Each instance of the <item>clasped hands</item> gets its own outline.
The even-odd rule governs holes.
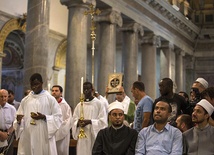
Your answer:
[[[77,125],[77,127],[84,127],[89,124],[91,124],[91,120],[80,120],[79,118]]]

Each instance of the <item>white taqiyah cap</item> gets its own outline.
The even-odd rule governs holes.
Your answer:
[[[207,100],[203,99],[201,101],[196,104],[199,105],[203,107],[208,113],[210,116],[211,116],[214,110],[214,108]]]
[[[108,108],[108,112],[110,112],[115,109],[119,109],[123,111],[124,111],[124,108],[121,102],[115,101],[116,102],[111,102],[113,103],[109,104]]]
[[[199,79],[195,80],[203,85],[205,89],[208,88],[208,82],[203,78],[197,78]]]

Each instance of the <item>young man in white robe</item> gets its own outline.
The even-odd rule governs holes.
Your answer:
[[[77,150],[77,155],[91,155],[92,153],[92,148],[99,130],[104,128],[107,127],[107,117],[106,112],[104,106],[101,102],[100,100],[93,96],[93,87],[91,83],[86,81],[83,85],[83,92],[85,96],[84,99],[83,106],[82,108],[81,102],[77,104],[77,105],[74,110],[73,118],[73,122],[72,133],[74,139],[77,140],[77,147],[76,152]],[[79,138],[80,131],[81,127],[83,129],[86,136],[87,137],[81,138]],[[80,117],[83,115],[84,119],[80,121]]]
[[[63,88],[59,85],[54,85],[52,88],[52,96],[54,96],[60,106],[60,107],[62,111],[63,120],[62,124],[59,129],[56,133],[56,144],[58,155],[69,155],[69,151],[70,137],[70,130],[72,126],[72,115],[71,108],[62,96]]]
[[[17,112],[17,117],[14,123],[15,132],[17,140],[19,139],[18,150],[18,155],[57,155],[56,145],[55,134],[61,125],[62,121],[62,113],[60,108],[56,100],[48,91],[44,90],[42,86],[43,84],[42,76],[38,73],[36,73],[31,76],[30,81],[31,88],[32,90],[29,95],[22,99],[20,106]]]

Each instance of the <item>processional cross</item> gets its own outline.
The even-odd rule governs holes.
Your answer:
[[[87,15],[90,14],[91,16],[91,29],[90,27],[91,32],[90,37],[91,35],[92,45],[92,49],[91,47],[92,53],[92,84],[94,84],[94,53],[95,49],[94,44],[95,44],[96,36],[95,30],[96,28],[94,20],[94,16],[97,15],[98,15],[102,12],[98,9],[95,10],[94,6],[92,3],[90,6],[90,9],[83,14]]]

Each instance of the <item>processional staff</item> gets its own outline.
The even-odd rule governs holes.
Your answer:
[[[95,30],[96,28],[94,20],[94,15],[98,15],[102,12],[98,9],[95,10],[94,5],[92,4],[90,5],[90,9],[89,11],[85,11],[84,15],[85,14],[86,15],[90,14],[91,16],[91,29],[90,27],[91,32],[90,37],[91,35],[92,45],[92,49],[91,47],[92,53],[92,84],[94,84],[94,58],[95,44],[94,46],[96,38]]]

